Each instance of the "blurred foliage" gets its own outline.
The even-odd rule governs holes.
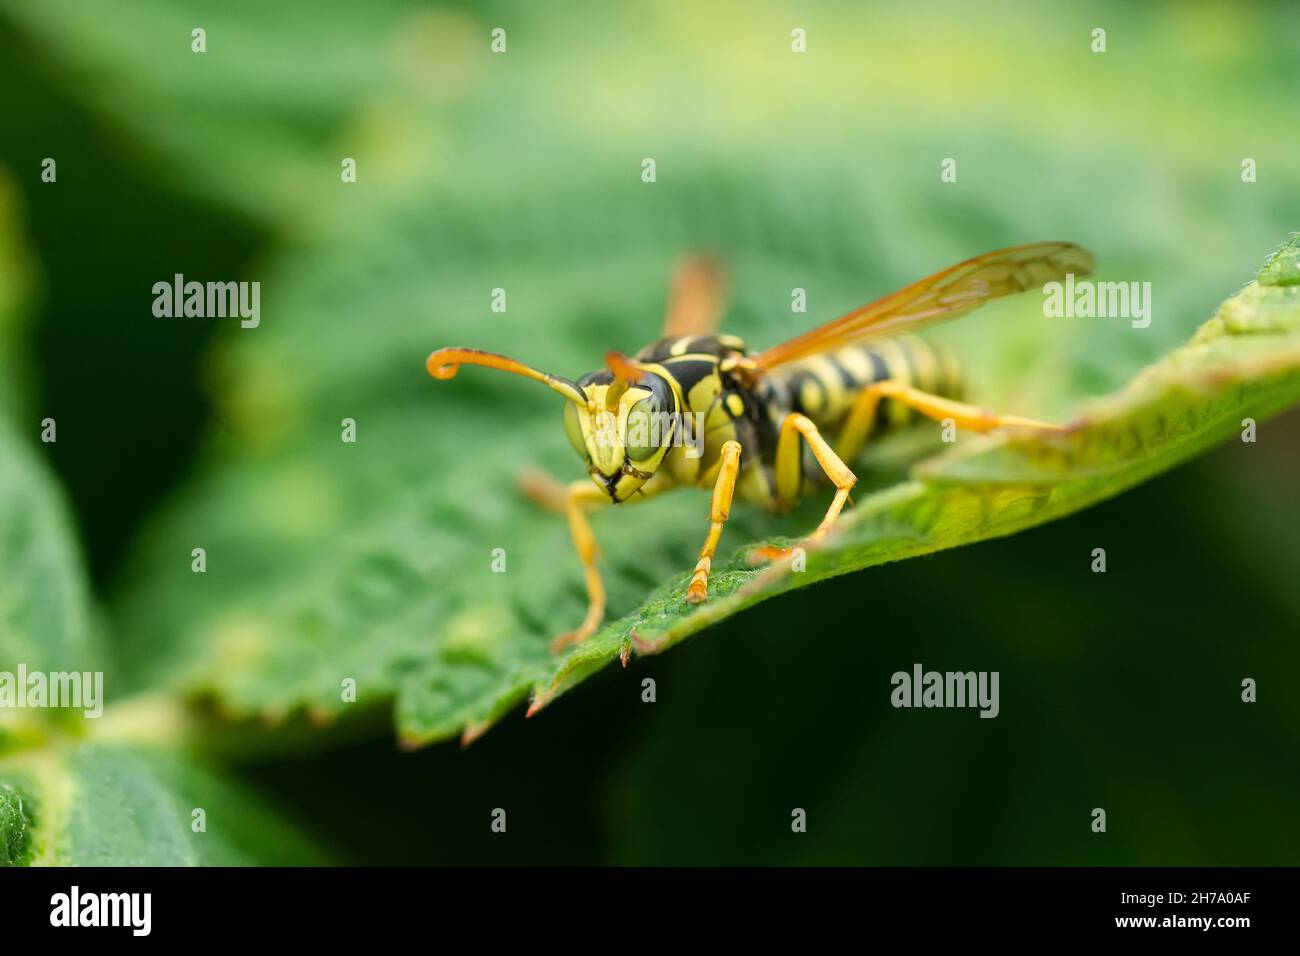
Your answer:
[[[14,433],[11,425],[0,419],[0,496],[6,504],[0,515],[0,662],[25,661],[32,670],[104,670],[106,658],[96,638],[88,589],[76,542],[60,493],[43,465]]]
[[[8,172],[0,169],[0,409],[10,416],[17,416],[29,388],[26,379],[31,362],[26,353],[26,327],[32,291],[31,264],[22,243],[19,219],[18,192]]]
[[[28,256],[19,239],[17,192],[0,170],[0,503],[0,669],[12,672],[17,662],[24,662],[30,670],[105,670],[109,664],[94,611],[79,543],[62,493],[49,468],[31,449],[44,426],[30,415],[27,381],[30,361],[23,327],[32,281]],[[30,725],[59,712],[5,710],[0,710],[0,753],[29,736]]]
[[[0,865],[215,865],[321,863],[328,857],[237,784],[227,783],[181,756],[76,743],[94,723],[67,709],[5,709],[0,710],[0,755],[14,752],[0,763]],[[105,685],[113,689],[116,678],[91,597],[79,547],[58,485],[16,429],[23,401],[14,391],[0,405],[0,646],[0,667],[11,680],[21,664],[28,673],[60,671],[105,672]],[[194,806],[213,816],[212,833],[195,834],[189,827]],[[0,275],[12,274],[17,251],[0,242]],[[0,368],[11,364],[23,351],[11,340],[0,354]],[[8,301],[0,294],[0,320],[6,318]],[[12,296],[22,287],[12,284],[0,288]],[[28,419],[32,433],[42,430]]]
[[[86,744],[50,755],[41,753],[17,757],[6,763],[0,789],[20,810],[16,827],[0,807],[0,845],[27,831],[32,864],[67,866],[163,866],[318,865],[328,860],[323,852],[254,797],[190,760],[163,752]]]
[[[939,332],[969,359],[983,404],[1064,419],[1177,346],[1300,220],[1300,179],[1289,125],[1300,45],[1294,12],[1268,7],[1006,7],[977,17],[966,6],[574,5],[564,13],[514,4],[209,4],[124,0],[110,18],[74,0],[0,4],[42,77],[90,119],[60,156],[88,155],[82,135],[127,171],[130,210],[188,199],[196,229],[159,241],[164,216],[123,223],[115,206],[86,221],[102,248],[127,247],[131,281],[111,295],[117,325],[65,303],[46,321],[48,355],[65,355],[86,332],[133,343],[89,383],[63,377],[61,417],[87,436],[111,433],[100,395],[140,388],[133,412],[159,424],[154,445],[110,463],[126,492],[150,502],[199,430],[168,401],[191,372],[200,334],[216,340],[204,376],[214,413],[188,480],[158,508],[109,594],[123,681],[141,692],[163,686],[214,696],[226,715],[281,720],[300,707],[321,723],[340,717],[339,679],[354,676],[366,714],[392,706],[408,740],[427,741],[496,719],[551,667],[545,640],[581,617],[584,596],[563,523],[525,506],[512,487],[521,463],[575,473],[553,396],[487,373],[430,383],[422,358],[439,344],[490,347],[571,376],[597,364],[606,347],[634,349],[656,335],[671,264],[686,250],[712,248],[729,261],[736,295],[727,326],[760,347],[974,252],[1033,239],[1070,238],[1098,252],[1101,279],[1153,281],[1157,316],[1145,331],[1110,321],[1043,321],[1036,301],[1007,302]],[[1118,504],[1024,539],[835,581],[739,616],[690,653],[637,664],[636,676],[669,667],[655,716],[607,716],[637,683],[604,675],[557,730],[553,715],[488,736],[472,756],[370,757],[391,780],[482,795],[508,787],[527,805],[541,780],[589,814],[583,823],[552,797],[552,818],[623,861],[1046,861],[1033,848],[1059,846],[1059,862],[1147,861],[1174,846],[1187,862],[1221,862],[1235,851],[1208,838],[1211,816],[1259,802],[1270,820],[1297,781],[1261,768],[1238,788],[1212,787],[1144,835],[1115,833],[1119,852],[1061,842],[1064,790],[1079,796],[1086,728],[1119,735],[1157,706],[1123,708],[1125,640],[1145,644],[1138,661],[1150,674],[1187,654],[1183,684],[1207,696],[1206,676],[1297,661],[1271,643],[1241,662],[1223,656],[1211,612],[1163,606],[1157,586],[1182,594],[1200,568],[1174,542],[1199,540],[1216,582],[1238,581],[1268,641],[1300,619],[1286,574],[1297,562],[1282,529],[1300,524],[1254,461],[1288,464],[1257,446],[1249,466],[1204,473],[1202,493],[1128,546],[1165,569],[1115,603],[1126,637],[1077,606],[1100,583],[1071,568],[1109,526],[1110,539],[1153,511]],[[703,528],[702,497],[686,494],[596,518],[615,617],[689,566]],[[981,743],[954,732],[951,713],[905,727],[881,690],[902,657],[954,661],[968,645],[984,667],[1021,675],[1019,716],[975,723]],[[263,282],[262,328],[158,326],[144,289],[172,273]],[[323,766],[268,759],[264,780],[360,859],[412,850],[329,811],[349,786]],[[1120,775],[1098,755],[1083,762],[1134,810],[1172,804],[1171,786],[1198,786],[1205,769],[1159,762],[1124,788],[1143,751],[1133,744]],[[1213,739],[1261,756],[1295,741],[1295,712],[1260,703],[1248,746],[1225,711]],[[753,843],[760,821],[785,832],[798,790],[821,799],[805,844]],[[738,511],[723,546],[813,526],[819,502],[784,523]],[[997,807],[945,794],[944,753],[988,789],[1024,784]],[[188,243],[234,210],[260,232],[203,250]],[[544,756],[527,789],[491,775],[535,748]],[[504,852],[443,835],[426,850],[438,860]],[[77,495],[89,529],[114,503],[88,480]],[[1084,658],[1096,666],[1085,709],[1062,698]],[[45,269],[78,260],[79,236],[40,245]],[[37,140],[0,155],[27,179],[47,147]],[[1070,541],[1070,550],[1030,561],[1017,550]],[[490,55],[488,30],[508,27],[509,53]],[[789,315],[791,287],[808,289],[809,315]],[[35,224],[54,202],[25,183]],[[808,29],[809,54],[789,54],[789,29]],[[122,545],[100,534],[89,541],[97,562]],[[899,474],[882,459],[867,477],[878,488]],[[956,156],[958,183],[940,184],[938,163]],[[1154,641],[1180,621],[1190,647]],[[1108,53],[1089,52],[1089,32],[1107,26]],[[491,288],[508,289],[509,312],[489,312]],[[190,573],[190,549],[207,548],[209,572]],[[87,175],[62,158],[60,191]],[[358,159],[358,183],[340,183],[342,157]],[[510,572],[490,574],[492,548],[506,548]],[[1242,157],[1258,160],[1259,183],[1240,182]],[[358,444],[338,441],[343,417],[358,421]],[[189,52],[193,27],[207,29],[207,54]],[[644,156],[658,160],[658,182],[639,182]],[[1261,521],[1257,500],[1294,519]],[[1252,862],[1275,850],[1243,837]]]

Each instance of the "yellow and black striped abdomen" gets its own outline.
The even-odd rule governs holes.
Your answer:
[[[805,359],[774,372],[765,379],[767,404],[780,416],[792,411],[806,415],[830,438],[843,422],[861,391],[874,382],[890,379],[939,396],[957,399],[963,397],[964,383],[959,364],[948,350],[916,336],[873,341]],[[878,409],[877,427],[899,426],[914,420],[916,412],[886,398]]]

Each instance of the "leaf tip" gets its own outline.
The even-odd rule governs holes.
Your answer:
[[[635,645],[636,652],[640,655],[651,655],[659,653],[661,641],[649,641],[644,639],[634,630],[630,635],[632,643]]]
[[[424,744],[424,740],[420,737],[412,733],[400,732],[397,738],[397,745],[399,749],[405,752],[412,752],[421,748]]]
[[[460,740],[460,745],[462,749],[466,749],[486,733],[490,729],[492,725],[491,721],[483,721],[478,723],[468,724],[463,731]]]
[[[1257,274],[1257,280],[1260,285],[1285,286],[1300,284],[1300,233],[1294,233],[1280,247],[1268,256],[1263,266]]]

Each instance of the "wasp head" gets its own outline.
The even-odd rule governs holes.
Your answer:
[[[564,407],[565,431],[573,447],[584,458],[593,481],[616,503],[627,500],[651,478],[663,462],[679,425],[680,411],[676,394],[663,376],[635,364],[616,352],[606,357],[610,367],[586,375],[577,382],[586,397],[586,403],[568,402]]]

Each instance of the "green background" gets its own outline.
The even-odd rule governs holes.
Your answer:
[[[529,513],[510,488],[522,463],[576,475],[553,395],[486,373],[430,383],[422,357],[440,344],[493,347],[575,378],[612,346],[631,351],[656,335],[671,264],[687,250],[715,249],[731,264],[734,304],[727,328],[763,346],[977,251],[1039,239],[1073,239],[1097,252],[1102,279],[1152,281],[1156,313],[1149,330],[1114,321],[1045,321],[1035,295],[939,332],[967,355],[981,402],[1061,418],[1185,339],[1300,222],[1300,166],[1294,158],[1300,19],[1283,5],[928,4],[913,8],[850,4],[309,4],[121,2],[113,7],[57,1],[0,4],[0,208],[7,314],[4,399],[30,442],[47,414],[59,420],[59,443],[37,446],[67,491],[121,687],[185,686],[206,665],[203,693],[239,720],[220,748],[227,772],[344,863],[1296,864],[1298,624],[1300,418],[1294,413],[1099,508],[1012,538],[838,578],[748,610],[665,655],[605,671],[527,722],[518,708],[475,744],[399,751],[388,715],[400,686],[407,729],[434,733],[439,713],[500,662],[472,646],[479,629],[524,628],[532,649],[578,620],[583,600],[561,522]],[[596,524],[614,570],[611,610],[622,613],[684,563],[703,530],[703,498],[689,495]],[[888,676],[919,661],[929,668],[1001,672],[1001,716],[890,708]],[[151,284],[174,275],[263,282],[263,325],[153,318]],[[279,735],[263,719],[317,707],[345,655],[387,694],[360,718]],[[447,621],[464,625],[450,687],[412,680]],[[557,554],[492,579],[469,569],[501,540],[512,554]],[[205,544],[214,568],[195,591],[187,554]],[[340,449],[338,420],[357,418],[360,443]],[[788,313],[791,287],[809,289],[809,316]],[[358,183],[339,182],[340,157],[358,158]],[[59,159],[58,184],[39,182],[43,157]],[[489,833],[492,808],[508,810],[508,834]],[[209,53],[190,53],[192,27],[207,29]],[[494,26],[507,28],[508,53],[488,52]],[[1108,833],[1090,832],[1091,808],[1107,808]],[[1245,676],[1259,681],[1259,703],[1240,703]],[[487,310],[495,286],[509,293],[507,314]],[[791,28],[807,29],[808,53],[790,52]],[[957,158],[958,182],[939,182],[942,158]],[[808,810],[808,833],[790,833],[793,807]],[[1241,183],[1242,157],[1258,161],[1258,183]],[[1108,553],[1107,574],[1088,571],[1094,547]],[[657,159],[658,182],[639,181],[645,156]],[[641,703],[643,678],[657,680],[657,703]],[[1107,52],[1089,49],[1096,26],[1107,29]]]

